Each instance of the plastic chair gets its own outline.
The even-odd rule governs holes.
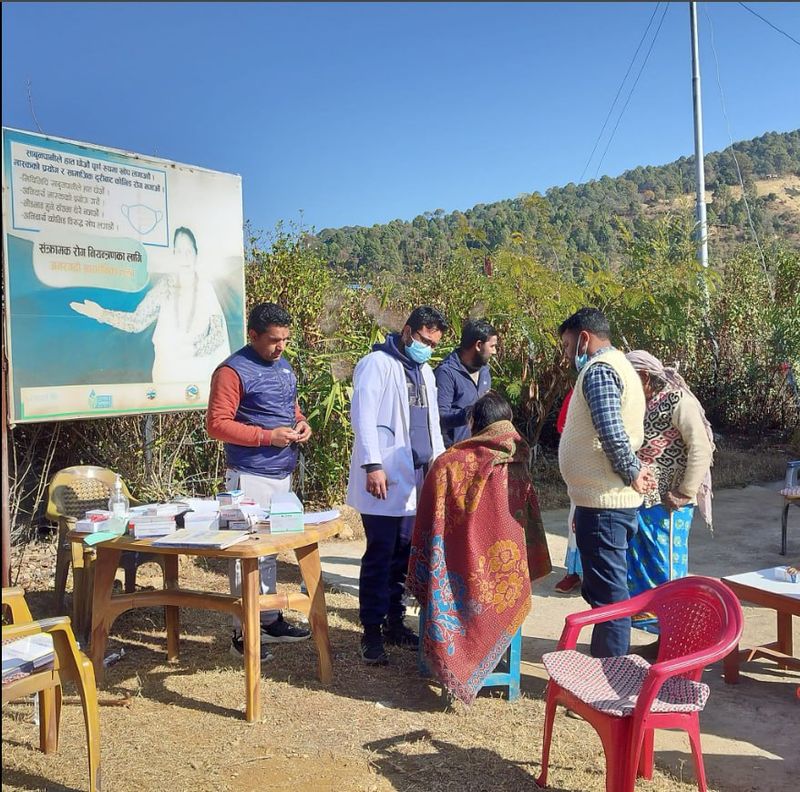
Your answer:
[[[93,564],[84,562],[84,549],[80,544],[70,542],[66,534],[73,529],[76,520],[82,518],[86,511],[93,509],[107,509],[110,495],[116,479],[116,473],[104,467],[85,465],[66,468],[59,471],[52,478],[48,490],[47,518],[58,523],[59,529],[55,578],[56,611],[63,610],[66,584],[70,562],[73,566],[73,591],[72,618],[75,630],[81,636],[89,629],[91,621],[91,604],[93,584]],[[164,566],[162,557],[154,554],[123,552],[120,559],[120,565],[125,571],[125,593],[132,593],[135,589],[135,580],[137,567],[150,560]],[[122,490],[133,506],[138,503],[130,494],[123,481]]]
[[[702,577],[689,577],[669,582],[626,601],[567,616],[557,651],[543,655],[543,661],[551,677],[548,685],[543,742],[542,771],[536,783],[546,786],[553,722],[557,704],[561,704],[581,716],[595,728],[601,738],[606,758],[606,792],[633,792],[637,775],[651,780],[653,769],[653,735],[656,728],[684,729],[689,735],[699,791],[707,790],[700,742],[699,713],[705,705],[710,688],[699,681],[706,666],[723,658],[737,646],[743,627],[742,609],[736,596],[718,580]],[[660,639],[657,661],[651,665],[637,655],[607,658],[592,658],[574,651],[581,628],[647,610],[654,612],[660,622]]]
[[[11,610],[13,625],[1,627],[3,645],[41,632],[52,635],[55,658],[51,664],[28,674],[17,674],[2,684],[2,704],[34,694],[39,695],[40,749],[47,754],[55,752],[58,748],[59,726],[63,683],[70,680],[76,683],[82,705],[86,732],[89,775],[89,791],[94,792],[101,789],[99,721],[94,671],[90,660],[79,650],[67,616],[33,621],[21,588],[2,588],[2,604]]]
[[[511,703],[520,696],[520,670],[522,635],[520,627],[513,637],[507,650],[492,673],[487,676],[481,688],[490,687],[506,687],[508,699]],[[418,633],[420,637],[417,662],[420,673],[424,676],[429,676],[430,672],[424,659],[422,637],[424,636],[426,623],[425,608],[420,608]],[[447,692],[444,687],[442,692],[444,696]]]

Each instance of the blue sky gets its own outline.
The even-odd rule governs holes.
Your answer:
[[[302,221],[315,229],[410,219],[424,211],[461,209],[578,180],[655,3],[330,3],[3,3],[3,125],[35,131],[26,84],[30,81],[36,118],[45,133],[242,174],[245,219],[267,231],[279,220]],[[800,48],[735,3],[700,3],[699,7],[706,151],[728,145],[711,45],[710,15],[733,139],[800,127]],[[614,175],[639,164],[661,164],[693,152],[688,2],[670,3],[659,36],[599,172]],[[800,40],[800,3],[753,3],[749,6]],[[586,176],[592,177],[616,119],[614,115]],[[628,80],[630,86],[650,43],[647,38]]]

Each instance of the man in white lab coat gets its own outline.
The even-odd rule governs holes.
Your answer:
[[[448,326],[444,316],[434,308],[422,306],[413,310],[401,332],[390,334],[384,343],[374,345],[372,352],[360,360],[355,369],[351,416],[355,438],[352,452],[347,502],[361,513],[368,545],[361,562],[359,586],[359,614],[363,629],[361,656],[367,664],[382,664],[388,662],[384,644],[417,648],[418,636],[404,624],[403,594],[416,508],[424,477],[430,464],[444,449],[440,428],[435,380],[427,361]]]

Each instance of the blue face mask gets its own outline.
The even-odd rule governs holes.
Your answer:
[[[433,349],[429,346],[418,341],[412,338],[411,343],[405,347],[405,353],[411,360],[421,365],[427,362],[431,357]]]
[[[589,359],[588,350],[588,343],[583,354],[578,354],[576,349],[576,354],[574,359],[574,363],[577,371],[580,372],[583,367],[587,364]],[[579,339],[578,341],[578,349],[579,347]]]

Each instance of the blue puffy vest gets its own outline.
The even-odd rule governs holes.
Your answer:
[[[265,361],[248,345],[233,354],[221,364],[236,370],[242,384],[243,394],[235,418],[237,422],[267,429],[272,429],[282,426],[294,426],[297,394],[297,379],[290,364],[282,357],[276,361]],[[252,447],[224,443],[228,467],[238,471],[274,478],[284,478],[293,472],[297,464],[298,450],[294,444],[284,448],[269,446]]]

